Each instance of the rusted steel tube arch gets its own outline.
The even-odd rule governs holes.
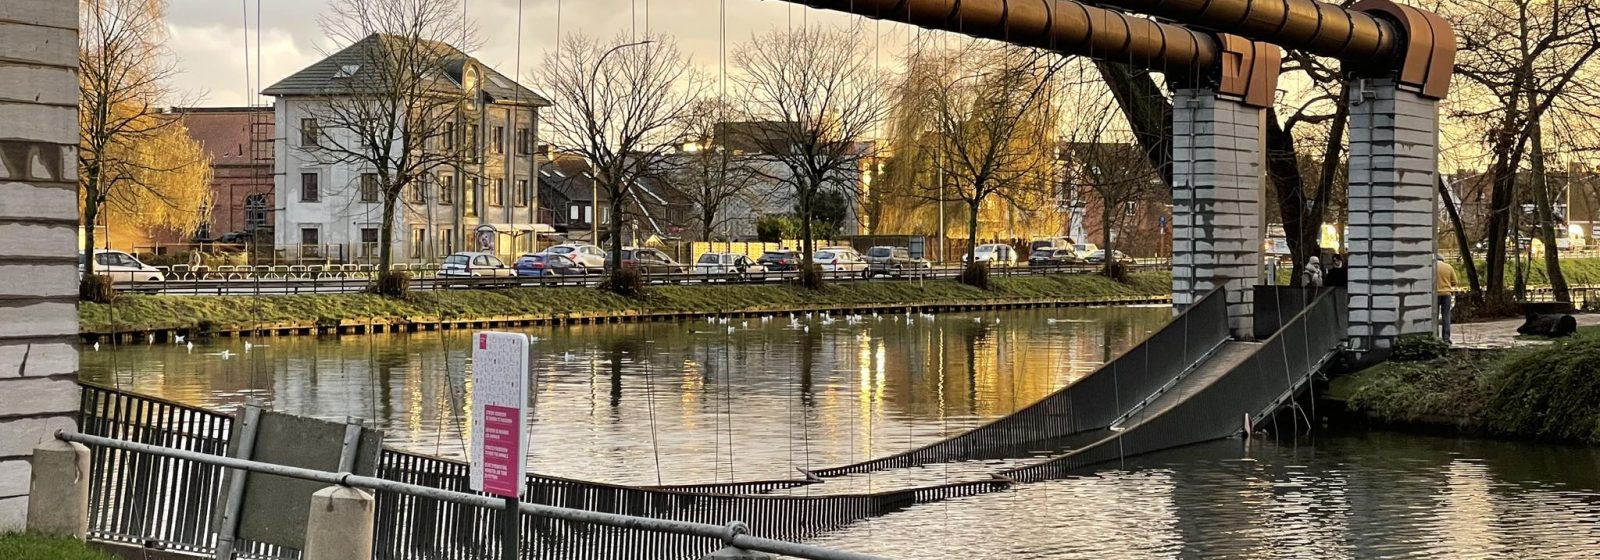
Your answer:
[[[1277,48],[1227,35],[1220,35],[1067,0],[788,0],[806,6],[891,21],[1082,56],[1127,63],[1181,77],[1215,79],[1220,91],[1238,96],[1255,107],[1270,104],[1275,89],[1281,55]]]

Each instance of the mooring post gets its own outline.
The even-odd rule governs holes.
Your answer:
[[[365,560],[373,557],[373,541],[375,517],[375,501],[372,494],[362,489],[342,486],[329,486],[312,495],[302,560]]]
[[[84,445],[60,440],[52,437],[33,448],[30,460],[31,475],[26,520],[27,530],[85,539],[89,525],[89,498],[90,452]]]

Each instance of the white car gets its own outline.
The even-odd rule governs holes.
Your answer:
[[[543,252],[569,257],[578,264],[592,270],[600,270],[605,268],[607,259],[607,253],[598,247],[590,244],[573,243],[551,246]]]
[[[516,276],[516,270],[506,265],[497,257],[489,253],[477,252],[463,252],[450,255],[444,260],[439,272],[440,277],[507,278]]]
[[[694,273],[702,275],[739,275],[758,274],[767,272],[767,268],[744,255],[735,253],[705,253],[698,258],[694,266]]]
[[[124,252],[104,249],[95,250],[95,274],[110,278],[115,283],[163,282],[164,274],[160,269],[143,263],[134,257]],[[79,257],[79,272],[81,277],[85,268],[84,254],[80,252]]]
[[[1019,260],[1016,252],[1011,246],[1004,244],[984,244],[976,247],[974,251],[974,257],[977,262],[986,262],[993,266],[1014,266]],[[962,255],[963,263],[967,262],[968,256]]]
[[[859,275],[866,278],[869,274],[869,264],[863,256],[853,248],[847,247],[830,247],[821,249],[814,254],[813,261],[821,266],[823,271],[829,273],[848,275]]]
[[[1099,250],[1098,246],[1093,243],[1075,243],[1071,247],[1080,259],[1085,259],[1091,254]]]

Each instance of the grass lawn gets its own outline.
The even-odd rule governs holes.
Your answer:
[[[1455,350],[1438,359],[1410,362],[1389,362],[1355,374],[1339,377],[1330,382],[1329,397],[1343,398],[1351,409],[1388,422],[1439,424],[1453,423],[1496,435],[1600,444],[1600,329],[1588,329],[1552,344],[1505,350]]]
[[[82,542],[71,538],[53,537],[30,533],[0,533],[0,559],[33,560],[113,560],[112,556],[90,548]]]
[[[592,288],[522,288],[491,290],[444,290],[413,293],[408,299],[390,299],[367,294],[286,295],[276,296],[176,296],[123,294],[112,304],[79,303],[80,329],[84,332],[177,329],[200,329],[282,322],[336,324],[342,320],[418,318],[462,319],[517,315],[624,312],[663,312],[712,313],[729,311],[861,305],[893,305],[944,302],[974,302],[1031,299],[1082,299],[1168,296],[1171,289],[1169,272],[1136,273],[1124,284],[1093,274],[1033,276],[1011,278],[995,277],[991,291],[980,290],[951,280],[850,282],[830,285],[817,292],[790,285],[709,285],[649,287],[644,300],[629,299]]]

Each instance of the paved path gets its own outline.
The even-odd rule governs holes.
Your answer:
[[[1549,340],[1519,339],[1517,330],[1525,321],[1520,318],[1487,322],[1459,324],[1452,325],[1452,342],[1457,347],[1478,349],[1489,348],[1507,348],[1516,346],[1550,344]],[[1600,314],[1574,314],[1578,327],[1600,325]]]

